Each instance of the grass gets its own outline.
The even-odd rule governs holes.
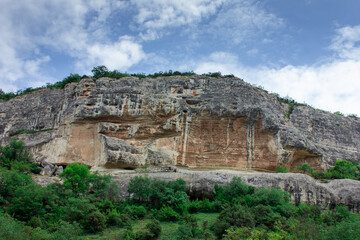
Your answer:
[[[48,128],[50,129],[35,130],[19,129],[15,131],[11,131],[9,134],[10,137],[15,136],[17,135],[26,133],[27,134],[33,134],[38,132],[42,132],[49,131],[53,130],[53,128]]]

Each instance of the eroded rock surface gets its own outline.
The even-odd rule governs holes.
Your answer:
[[[240,177],[246,183],[256,189],[263,188],[277,188],[289,192],[291,197],[291,201],[297,204],[301,203],[312,204],[320,206],[324,209],[331,209],[338,205],[343,205],[348,206],[351,211],[356,212],[360,212],[360,181],[345,179],[341,179],[333,180],[328,183],[320,183],[307,175],[298,173],[266,173],[248,172],[225,170],[219,171],[202,171],[179,169],[175,172],[161,172],[149,170],[149,172],[119,171],[115,170],[106,172],[111,174],[121,190],[122,196],[127,196],[127,188],[130,180],[136,176],[146,177],[159,179],[167,181],[174,181],[179,178],[185,179],[188,193],[194,197],[211,197],[215,184],[220,185],[229,184],[233,177]]]
[[[151,79],[139,79],[135,77],[129,77],[116,80],[105,78],[95,80],[87,77],[77,84],[69,84],[63,89],[48,89],[34,92],[0,104],[0,136],[2,145],[8,142],[10,133],[20,129],[35,130],[34,134],[22,134],[15,136],[24,141],[39,162],[46,161],[55,165],[66,165],[73,162],[78,162],[93,167],[124,168],[132,169],[147,166],[173,165],[195,169],[226,169],[271,171],[280,165],[293,169],[306,162],[312,165],[314,169],[322,169],[333,164],[337,159],[346,159],[352,161],[360,161],[360,121],[314,110],[308,107],[295,107],[290,119],[284,116],[287,110],[286,106],[278,102],[277,98],[236,78],[214,78],[203,76],[174,76]]]

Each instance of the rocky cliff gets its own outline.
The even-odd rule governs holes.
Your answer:
[[[288,119],[289,106],[278,101],[277,97],[252,86],[237,78],[230,77],[214,78],[203,76],[174,76],[142,79],[134,77],[115,79],[102,78],[95,80],[87,77],[79,83],[68,84],[64,89],[44,89],[0,103],[0,136],[2,144],[8,142],[11,134],[20,129],[33,130],[33,133],[20,134],[15,137],[23,139],[38,161],[45,161],[58,165],[66,165],[73,162],[83,163],[92,167],[121,168],[132,169],[145,166],[172,165],[194,169],[221,169],[270,171],[281,165],[293,169],[305,162],[317,169],[323,169],[340,159],[360,161],[360,121],[316,110],[306,106],[295,107]]]
[[[333,180],[328,183],[321,183],[316,181],[312,178],[304,174],[296,173],[264,173],[224,170],[208,171],[204,171],[180,169],[171,170],[167,172],[161,171],[153,171],[156,169],[145,172],[117,171],[112,172],[113,178],[118,184],[124,197],[127,193],[127,189],[130,179],[137,176],[143,176],[169,181],[174,181],[179,178],[185,179],[187,186],[187,192],[193,197],[212,197],[212,193],[214,189],[215,184],[220,185],[229,184],[233,177],[239,177],[249,185],[255,188],[278,188],[283,190],[289,192],[291,201],[296,204],[302,203],[318,205],[325,209],[331,209],[337,205],[343,205],[348,206],[350,211],[355,212],[360,212],[360,181],[345,179],[341,179]]]

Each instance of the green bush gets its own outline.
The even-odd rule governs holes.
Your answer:
[[[166,206],[161,208],[157,211],[156,218],[159,219],[161,221],[175,221],[179,220],[180,216],[180,215],[169,206]]]
[[[360,239],[360,227],[359,229],[360,223],[360,219],[353,221],[343,221],[335,225],[327,227],[322,231],[321,238],[323,240],[351,240]]]
[[[289,202],[290,197],[289,193],[279,189],[273,188],[269,189],[261,188],[256,191],[253,195],[254,200],[254,204],[256,205],[260,204],[275,207],[278,205],[283,205]]]
[[[358,163],[353,163],[349,161],[345,160],[339,160],[335,162],[335,166],[332,168],[328,169],[327,173],[324,175],[330,178],[337,179],[342,179],[346,178],[355,179],[360,179],[360,167]]]
[[[83,231],[79,223],[75,222],[71,224],[67,222],[63,221],[59,221],[50,229],[52,234],[52,238],[50,239],[59,240],[78,240],[80,235],[84,232]]]
[[[174,238],[177,240],[189,240],[193,238],[194,237],[192,232],[188,225],[184,224],[180,224],[178,228],[174,234]]]
[[[136,232],[135,235],[135,239],[138,240],[150,240],[154,238],[152,233],[148,230],[147,229],[143,229],[141,230]]]
[[[9,142],[9,144],[4,147],[3,148],[0,144],[0,166],[13,170],[26,171],[30,170],[30,166],[31,162],[30,163],[31,156],[27,150],[26,149],[23,141],[19,141],[15,138]]]
[[[89,213],[86,218],[86,223],[84,224],[84,228],[88,231],[94,233],[99,232],[104,230],[106,226],[106,219],[104,215],[98,211],[94,211],[90,213]]]
[[[250,227],[250,228],[254,227],[256,222],[254,216],[254,215],[251,210],[246,206],[240,205],[236,205],[224,209],[220,214],[218,218],[212,228],[218,238],[222,238],[220,237],[225,233],[226,229],[227,229],[233,226],[236,227]]]
[[[262,240],[263,239],[275,240],[276,238],[271,238],[270,239],[265,230],[252,229],[247,227],[240,228],[236,228],[232,227],[228,229],[227,229],[223,239],[226,240],[231,240],[256,239]],[[276,239],[279,240],[283,239],[284,238],[280,237]]]
[[[276,166],[275,171],[276,172],[281,173],[285,173],[289,172],[289,169],[285,167],[281,166]]]
[[[71,197],[66,201],[66,205],[61,208],[61,210],[63,214],[62,219],[71,223],[76,222],[80,223],[81,227],[86,225],[86,220],[88,216],[91,212],[97,211],[97,209],[94,204],[90,203],[90,201],[86,199]]]
[[[350,216],[350,212],[347,206],[340,206],[340,205],[335,207],[335,212],[334,216],[336,221],[341,222],[339,221],[347,220]]]
[[[16,221],[10,217],[8,216],[0,215],[0,239],[7,240],[25,240],[30,239],[27,229],[23,224]]]
[[[37,184],[34,183],[19,187],[14,191],[14,196],[11,200],[11,204],[8,208],[8,212],[17,219],[24,221],[28,221],[34,216],[43,216],[46,212],[44,206],[46,193],[44,188]]]
[[[231,181],[229,185],[219,186],[215,185],[215,190],[214,194],[215,196],[215,200],[225,203],[229,203],[233,202],[236,198],[243,197],[247,194],[250,194],[255,190],[251,187],[250,187],[242,181],[240,177],[234,177]]]
[[[187,209],[189,213],[204,212],[204,213],[209,212],[217,212],[219,211],[219,207],[215,201],[211,201],[207,198],[203,200],[199,200],[197,199],[193,201],[190,201],[187,205]]]
[[[90,177],[91,177],[89,169],[86,165],[81,165],[76,162],[75,163],[68,165],[65,169],[59,176],[64,179],[63,187],[70,189],[75,193],[78,194],[83,194],[89,189],[90,183]]]
[[[121,215],[116,209],[112,209],[108,211],[106,217],[107,218],[106,222],[108,226],[122,226]]]
[[[167,182],[155,179],[146,178],[142,177],[136,177],[131,179],[129,183],[128,192],[130,196],[130,200],[135,203],[145,205],[150,208],[154,209],[158,209],[165,205],[170,206],[177,210],[179,213],[183,212],[186,207],[189,198],[185,191],[186,188],[185,181],[181,179],[179,179],[174,182]]]
[[[147,213],[147,211],[145,207],[144,206],[130,205],[125,208],[124,213],[130,216],[134,219],[140,219],[144,218]]]
[[[197,198],[196,200],[192,201],[189,202],[187,206],[188,212],[191,213],[196,213],[200,211],[202,206],[201,201],[200,202]]]
[[[156,238],[160,236],[161,232],[162,231],[160,222],[154,219],[155,220],[153,220],[149,223],[146,225],[146,229],[151,233],[154,238]]]
[[[280,214],[276,212],[272,209],[272,207],[264,205],[257,205],[252,209],[253,215],[254,213],[256,225],[266,225],[264,226],[271,228],[269,229],[273,229],[273,226],[277,220],[278,221],[281,217]]]
[[[6,204],[6,203],[11,201],[12,198],[16,196],[15,191],[21,187],[24,187],[28,185],[33,183],[31,176],[16,172],[17,171],[10,171],[3,169],[0,168],[0,195],[2,198],[2,204]]]
[[[313,172],[313,168],[311,167],[312,166],[306,163],[305,163],[300,166],[299,167],[299,171],[303,171],[303,173],[307,173],[312,174]]]

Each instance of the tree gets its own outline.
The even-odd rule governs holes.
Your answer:
[[[100,66],[94,67],[91,71],[93,74],[93,78],[97,78],[96,79],[107,76],[107,75],[109,72],[106,66],[102,65]]]
[[[9,144],[4,147],[3,148],[0,144],[0,165],[10,170],[21,170],[19,171],[29,170],[31,162],[30,163],[31,155],[27,151],[26,149],[23,141],[20,141],[15,138],[9,142]]]
[[[230,203],[235,199],[240,197],[244,197],[246,194],[251,193],[255,190],[242,181],[240,177],[234,177],[231,181],[229,185],[221,186],[219,186],[215,185],[215,199],[220,201],[222,202],[226,202]]]
[[[64,187],[72,190],[74,193],[79,194],[84,194],[89,188],[91,175],[89,169],[86,165],[81,165],[75,162],[75,163],[69,165],[65,168],[64,172],[60,174],[60,177],[64,178],[65,180],[63,184]]]

